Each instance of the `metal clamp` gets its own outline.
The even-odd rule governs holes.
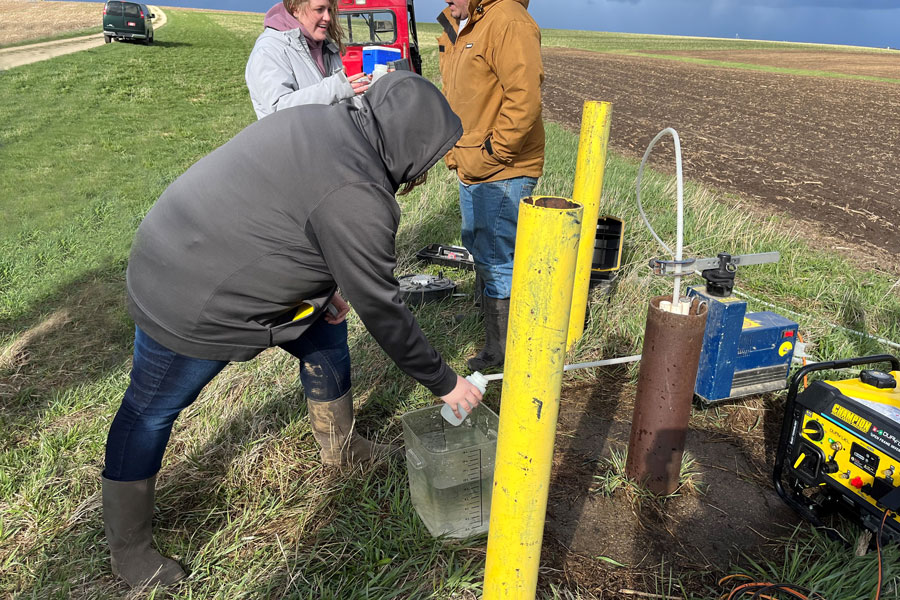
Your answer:
[[[694,273],[692,267],[697,259],[691,258],[680,260],[664,260],[656,258],[649,261],[649,265],[655,275],[669,276],[682,275],[688,275]]]

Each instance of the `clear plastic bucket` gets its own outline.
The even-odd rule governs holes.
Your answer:
[[[488,528],[499,417],[485,405],[479,405],[460,426],[455,427],[446,422],[440,414],[441,404],[409,412],[402,416],[411,499],[418,514],[432,535],[459,538],[486,532]]]

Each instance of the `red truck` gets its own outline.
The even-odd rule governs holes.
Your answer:
[[[418,45],[413,0],[339,0],[339,17],[344,30],[344,41],[346,48],[342,59],[348,76],[363,71],[364,52],[368,47],[370,57],[372,52],[380,48],[390,48],[400,51],[400,58],[409,69],[421,75],[421,58]]]

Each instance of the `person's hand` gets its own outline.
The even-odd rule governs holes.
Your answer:
[[[367,91],[371,82],[367,75],[363,72],[347,77],[355,94],[359,95]]]
[[[324,317],[325,321],[334,325],[338,324],[344,321],[350,310],[349,304],[341,297],[339,293],[335,292],[331,299],[330,303],[336,310],[336,314],[333,314],[330,310],[326,310]]]
[[[457,375],[457,383],[453,390],[448,394],[440,397],[446,404],[450,405],[453,412],[457,418],[461,419],[467,414],[471,412],[482,400],[482,394],[478,387],[474,385],[461,376]]]

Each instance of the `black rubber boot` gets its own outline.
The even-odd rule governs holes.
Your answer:
[[[474,357],[467,361],[467,366],[473,371],[481,371],[489,367],[500,366],[504,363],[510,298],[499,299],[483,296],[483,308],[486,340],[484,348]]]
[[[320,444],[322,461],[326,466],[337,467],[370,464],[398,450],[397,446],[374,443],[357,434],[354,425],[352,393],[349,392],[334,401],[319,401],[308,399],[308,409],[312,431],[316,440]]]
[[[133,587],[161,585],[166,586],[177,582],[187,575],[176,561],[163,556],[152,547],[152,521],[155,492],[155,476],[141,481],[119,482],[102,477],[102,500],[104,525],[111,556],[112,572]]]

